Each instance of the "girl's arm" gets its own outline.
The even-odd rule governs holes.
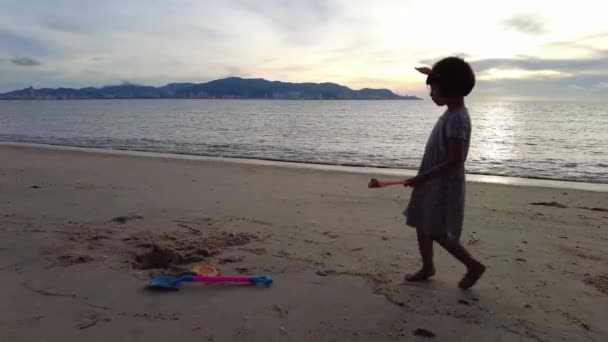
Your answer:
[[[447,159],[431,169],[416,176],[406,181],[405,186],[410,186],[414,187],[421,183],[425,182],[444,175],[465,162],[465,140],[451,137],[448,140],[448,154]]]

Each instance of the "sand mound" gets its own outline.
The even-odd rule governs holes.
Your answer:
[[[154,234],[150,233],[138,234],[124,239],[134,250],[132,254],[132,264],[135,269],[166,269],[181,265],[196,263],[210,257],[220,254],[224,248],[228,247],[245,245],[251,241],[255,236],[245,233],[216,233],[206,236],[199,234],[176,232],[171,233]]]

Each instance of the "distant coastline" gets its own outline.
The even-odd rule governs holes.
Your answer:
[[[247,79],[236,77],[230,77],[203,83],[172,83],[159,87],[128,84],[109,86],[99,88],[89,87],[76,89],[72,88],[42,88],[38,89],[30,87],[0,94],[0,99],[7,100],[78,100],[101,99],[256,99],[279,100],[422,100],[415,96],[401,96],[387,89],[375,89],[367,88],[356,90],[334,83],[294,83],[275,81],[270,81],[263,79]]]

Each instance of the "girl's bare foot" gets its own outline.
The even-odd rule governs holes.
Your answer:
[[[468,289],[474,286],[484,273],[486,268],[483,264],[479,263],[467,269],[467,272],[458,285],[462,289]]]
[[[435,275],[435,269],[433,268],[428,269],[422,268],[422,269],[413,274],[408,274],[404,277],[406,281],[415,282],[419,282],[428,280],[431,277]]]

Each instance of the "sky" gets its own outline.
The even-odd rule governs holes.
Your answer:
[[[474,94],[479,97],[555,99],[608,99],[608,1],[580,0],[573,2],[530,0],[374,0],[221,0],[128,0],[14,0],[0,0],[0,92],[27,87],[74,87],[101,86],[126,82],[158,86],[173,82],[204,82],[229,76],[235,76],[295,82],[335,82],[354,88],[388,88],[400,94],[426,95],[425,79],[414,70],[415,66],[431,65],[442,57],[453,55],[464,57],[474,68],[478,81]]]

